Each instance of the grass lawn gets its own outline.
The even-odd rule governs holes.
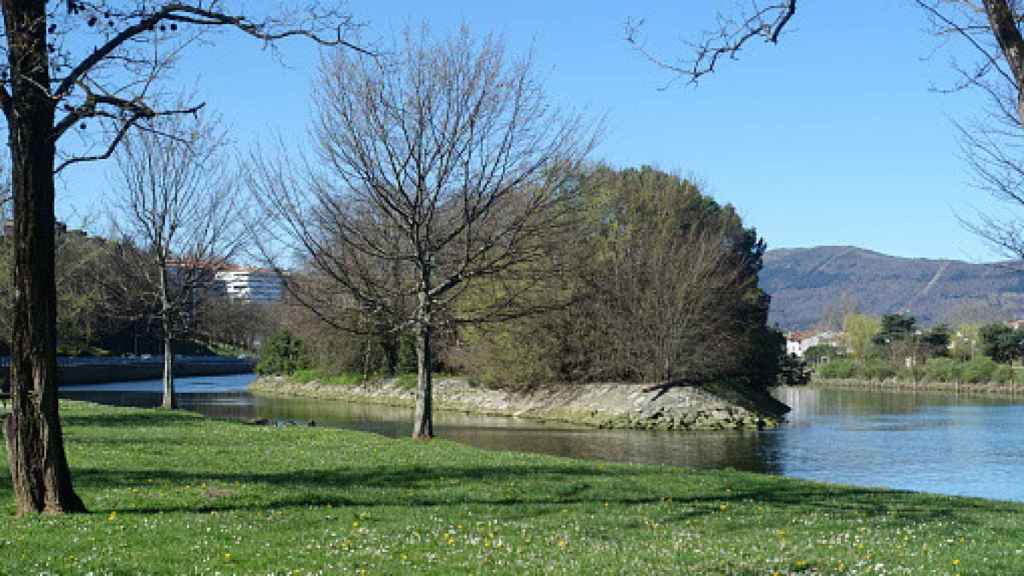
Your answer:
[[[441,440],[425,443],[322,428],[270,428],[207,420],[188,414],[64,403],[67,443],[76,486],[92,513],[74,516],[14,518],[8,471],[0,469],[0,574],[421,574],[483,573],[526,574],[984,574],[1024,574],[1024,505],[826,485],[738,472],[700,472],[668,467],[618,465],[512,453],[488,452]],[[950,474],[968,473],[951,463]]]
[[[400,387],[408,389],[416,389],[416,372],[404,372],[395,376],[386,376],[379,374],[371,374],[367,376],[358,372],[327,372],[313,368],[308,368],[303,370],[299,370],[289,376],[290,379],[303,384],[315,380],[320,383],[336,386],[352,386],[371,381],[383,379],[392,379]],[[441,379],[458,377],[452,374],[435,373],[433,377],[435,382]]]

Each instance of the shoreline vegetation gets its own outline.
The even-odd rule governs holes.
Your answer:
[[[942,323],[927,329],[920,328],[915,317],[905,314],[890,314],[878,318],[849,312],[843,320],[843,331],[839,333],[826,332],[810,338],[815,342],[802,350],[802,361],[814,367],[810,384],[818,386],[865,389],[954,392],[958,394],[991,395],[1014,397],[1024,393],[1024,368],[1019,364],[1024,350],[1024,330],[1013,323],[963,324],[955,329]]]
[[[297,427],[275,428],[208,419],[184,412],[109,407],[64,401],[61,408],[76,486],[91,512],[79,515],[14,517],[10,482],[0,479],[0,572],[12,574],[146,573],[151,574],[526,574],[1008,574],[1024,572],[1024,553],[1018,536],[1024,515],[1023,504],[825,484],[729,470],[714,471],[583,461],[541,455],[487,451],[443,440],[425,443],[345,430]]]
[[[789,409],[767,393],[740,386],[717,385],[702,387],[681,386],[662,390],[643,385],[612,383],[539,386],[520,390],[487,388],[460,377],[441,377],[435,382],[434,407],[440,410],[564,422],[602,428],[654,429],[663,430],[700,430],[775,427]],[[408,376],[363,379],[360,375],[343,374],[329,378],[314,371],[301,371],[292,377],[263,376],[251,383],[248,389],[253,393],[274,396],[316,398],[341,401],[413,407],[415,402],[415,379]]]
[[[815,376],[811,378],[810,386],[820,388],[833,388],[909,392],[919,391],[926,392],[943,392],[974,396],[1024,397],[1024,377],[1017,381],[995,382],[948,382],[933,380],[921,380],[916,382],[894,378],[890,378],[883,380],[871,380],[859,378],[823,378]]]

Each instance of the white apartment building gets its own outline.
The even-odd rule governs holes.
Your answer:
[[[795,332],[787,335],[786,349],[787,353],[802,357],[807,349],[820,344],[841,345],[843,333],[839,332],[826,331],[821,333],[805,332]]]
[[[282,280],[273,270],[232,266],[216,272],[215,281],[219,289],[233,300],[264,303],[282,301],[284,294],[284,286]]]

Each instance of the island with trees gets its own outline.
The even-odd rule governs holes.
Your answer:
[[[313,104],[315,156],[328,162],[323,167],[307,157],[294,161],[253,156],[249,182],[263,214],[262,254],[280,270],[282,256],[300,255],[300,264],[287,283],[297,311],[287,314],[293,337],[309,345],[310,367],[321,373],[303,380],[371,382],[363,387],[286,386],[280,379],[256,384],[254,390],[405,403],[411,400],[400,389],[374,392],[374,383],[408,369],[416,372],[414,437],[431,437],[435,371],[456,372],[487,388],[507,392],[497,401],[484,394],[475,402],[466,384],[448,394],[447,407],[614,425],[672,428],[761,426],[776,422],[786,409],[766,392],[776,384],[784,347],[781,333],[767,326],[769,299],[757,285],[765,244],[753,230],[744,227],[733,207],[719,205],[690,181],[650,168],[618,170],[586,162],[595,134],[579,116],[553,107],[527,61],[516,61],[491,37],[475,38],[465,28],[449,39],[435,39],[424,31],[409,31],[390,59],[340,51],[323,66]],[[586,387],[587,383],[630,383],[627,389]]]

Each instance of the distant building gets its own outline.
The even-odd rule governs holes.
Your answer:
[[[279,275],[272,270],[259,268],[252,268],[229,265],[216,273],[215,278],[217,289],[222,291],[229,299],[243,301],[265,303],[282,301],[284,294],[284,285]]]
[[[786,348],[787,354],[791,354],[802,357],[809,348],[819,345],[827,345],[842,346],[842,332],[825,331],[820,333],[810,332],[793,332],[786,335]]]

